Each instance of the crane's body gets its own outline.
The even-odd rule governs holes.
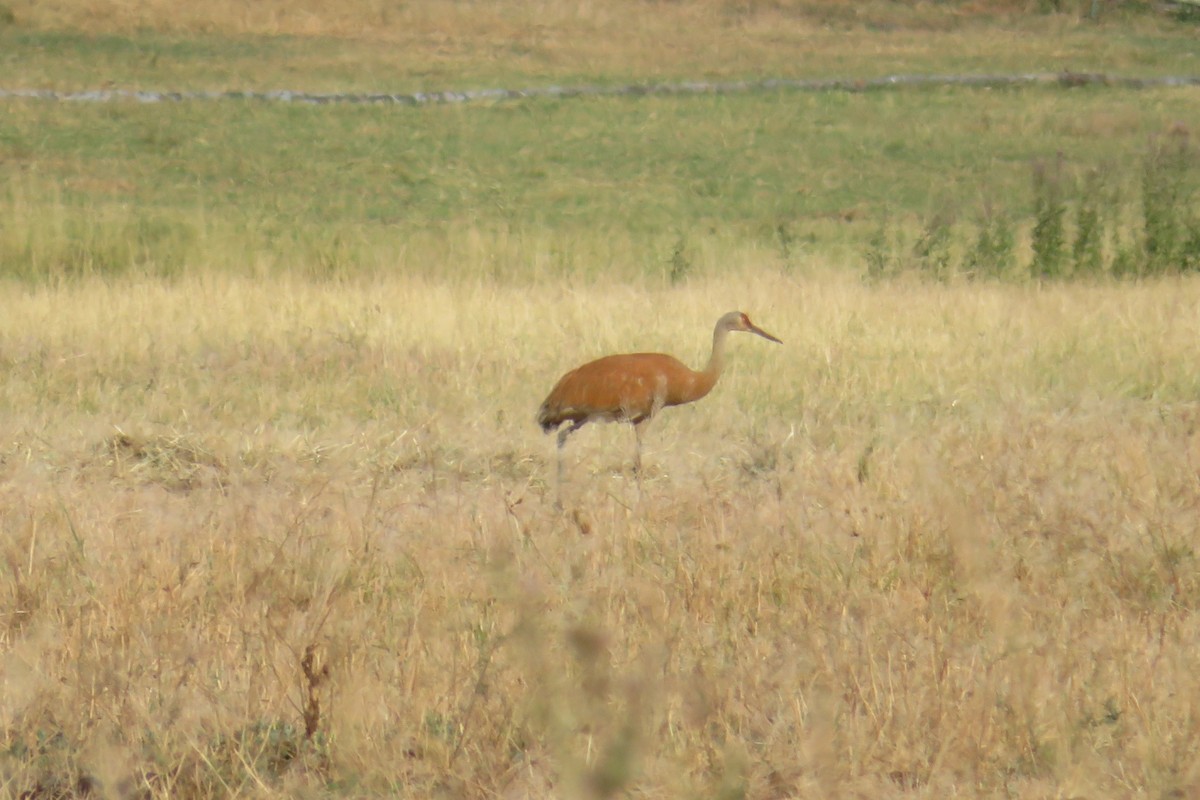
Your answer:
[[[637,424],[653,416],[660,408],[692,402],[705,396],[715,384],[716,374],[693,371],[672,356],[659,353],[637,353],[607,356],[585,364],[562,377],[540,409],[537,420],[545,432],[549,432],[565,422],[580,423],[594,420],[625,421]]]
[[[562,450],[568,437],[586,423],[594,421],[621,421],[633,424],[637,438],[635,472],[640,473],[641,438],[644,427],[662,408],[696,401],[707,395],[715,385],[722,370],[726,334],[732,331],[752,332],[778,344],[780,340],[754,325],[745,314],[735,311],[720,317],[714,330],[712,352],[706,367],[701,371],[692,370],[674,357],[659,353],[640,353],[606,356],[587,363],[565,374],[556,384],[539,409],[536,420],[546,434],[558,429],[559,469],[560,485],[562,472]]]

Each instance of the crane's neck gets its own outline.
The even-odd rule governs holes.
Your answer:
[[[725,341],[730,329],[719,325],[714,329],[712,351],[708,363],[699,376],[699,382],[705,395],[712,389],[720,375],[724,364],[724,357]]]

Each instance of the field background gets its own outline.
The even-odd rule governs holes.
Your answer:
[[[1200,794],[1200,585],[1196,549],[1200,512],[1200,285],[1189,267],[1197,185],[1191,136],[1200,124],[1196,88],[1054,87],[616,97],[406,107],[214,101],[150,104],[0,100],[0,794],[15,797],[246,797],[1183,798]],[[379,91],[1064,70],[1146,76],[1199,74],[1196,22],[1133,3],[493,2],[198,3],[6,0],[0,7],[0,88]],[[634,435],[623,426],[591,426],[571,439],[561,512],[555,509],[554,446],[532,423],[536,407],[561,372],[599,353],[657,349],[702,364],[715,318],[736,306],[785,343],[732,336],[729,370],[710,398],[666,413],[648,431],[642,492],[629,474]],[[1058,174],[1077,231],[1089,174],[1103,175],[1103,251],[1149,264],[1148,164],[1164,142],[1183,155],[1171,190],[1180,236],[1162,275],[1038,280],[1023,268],[1038,246],[1038,175]],[[1014,269],[987,279],[958,268],[976,230],[999,212],[1012,221]],[[933,220],[954,220],[946,270],[926,271]]]

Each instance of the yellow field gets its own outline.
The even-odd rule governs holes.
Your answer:
[[[607,797],[1189,797],[1200,791],[1197,558],[1200,281],[1056,286],[869,286],[819,270],[791,277],[750,265],[674,288],[554,284],[530,288],[392,278],[340,284],[217,277],[3,288],[0,322],[0,523],[5,529],[0,710],[8,724],[0,770],[6,794],[93,789],[111,796]],[[728,371],[709,399],[665,413],[648,431],[643,494],[628,473],[634,438],[627,426],[587,427],[569,443],[564,514],[554,511],[554,444],[533,425],[534,410],[560,372],[596,354],[633,349],[664,350],[701,365],[716,317],[738,306],[785,343],[733,336]]]

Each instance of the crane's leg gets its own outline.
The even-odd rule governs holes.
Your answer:
[[[647,418],[634,423],[635,436],[636,440],[634,465],[633,468],[637,484],[639,496],[640,498],[642,487],[642,476],[641,455],[644,429],[650,418]]]
[[[564,480],[564,450],[566,441],[569,436],[585,424],[586,419],[573,421],[570,425],[559,430],[557,437],[557,477],[555,505],[557,509],[562,510],[562,488]]]
[[[634,467],[634,471],[637,483],[639,503],[642,495],[641,456],[644,431],[647,425],[662,408],[664,404],[666,395],[666,388],[665,376],[660,375],[649,413],[643,415],[632,420],[635,432],[636,444]]]

